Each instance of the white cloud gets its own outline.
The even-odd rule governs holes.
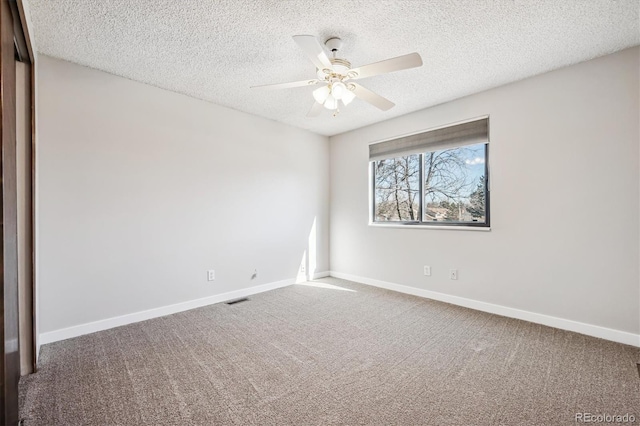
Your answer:
[[[473,159],[469,159],[465,160],[465,164],[469,165],[473,165],[484,164],[485,162],[484,158],[478,157],[477,157]]]

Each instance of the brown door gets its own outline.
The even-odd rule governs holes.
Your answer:
[[[32,144],[31,93],[30,63],[16,62],[16,120],[17,200],[18,272],[19,320],[20,364],[21,376],[34,372],[35,361],[34,344],[32,264],[33,254],[32,243],[33,239],[32,226]]]
[[[0,177],[1,181],[0,190],[0,235],[2,239],[0,246],[0,280],[2,303],[0,303],[1,332],[3,344],[0,348],[0,423],[6,425],[17,425],[19,420],[18,389],[21,368],[20,361],[19,291],[18,280],[18,237],[30,239],[30,235],[24,236],[18,229],[17,171],[16,118],[16,63],[19,59],[31,64],[31,53],[27,51],[27,45],[17,2],[13,0],[0,0],[0,136],[1,140]],[[28,340],[33,338],[33,333],[21,333]],[[22,180],[27,172],[22,171]],[[29,305],[29,300],[22,303]],[[27,72],[31,72],[30,66]]]
[[[2,407],[2,418],[7,426],[17,424],[18,418],[18,383],[20,375],[18,305],[17,219],[16,158],[15,53],[13,38],[13,21],[8,0],[1,0],[0,7],[0,104],[1,150],[2,206],[1,227],[2,241],[2,272],[1,276],[3,291],[2,315],[3,325],[2,329],[3,339],[3,376],[2,397],[4,402]]]

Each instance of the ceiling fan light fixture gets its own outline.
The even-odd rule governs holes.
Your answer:
[[[331,95],[335,98],[339,100],[340,99],[348,92],[348,90],[345,84],[340,81],[337,81],[331,85]]]
[[[323,86],[313,91],[313,96],[317,103],[323,104],[327,100],[327,98],[330,94],[330,90],[328,86]]]
[[[355,94],[350,90],[346,90],[345,94],[343,95],[341,99],[345,106],[352,102],[355,97]]]
[[[324,103],[324,107],[330,110],[334,110],[338,108],[338,101],[334,96],[330,95],[326,98],[326,99]]]
[[[319,84],[321,87],[313,91],[313,96],[316,102],[306,116],[315,117],[321,112],[322,106],[333,111],[335,117],[339,112],[339,104],[345,105],[349,104],[357,97],[383,111],[387,111],[396,104],[356,83],[350,81],[418,67],[423,65],[421,55],[416,52],[365,65],[352,69],[349,60],[337,57],[343,45],[342,40],[336,37],[329,38],[323,45],[313,35],[296,35],[292,38],[304,52],[314,65],[317,79],[311,79],[286,83],[251,86],[255,89],[266,90],[292,88]],[[327,55],[327,49],[334,54],[331,60]]]
[[[316,74],[318,78],[318,80],[322,81],[326,80],[327,76],[329,76],[332,72],[332,70],[328,68],[325,68],[321,69],[317,69]]]

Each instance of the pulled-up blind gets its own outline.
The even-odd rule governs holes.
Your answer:
[[[370,161],[374,161],[413,154],[430,151],[435,151],[443,149],[488,142],[488,118],[483,118],[478,120],[453,125],[395,139],[369,145],[369,157]]]

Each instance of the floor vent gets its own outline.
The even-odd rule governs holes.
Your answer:
[[[246,298],[238,298],[240,299],[236,299],[226,302],[227,305],[233,305],[242,302],[248,301],[250,299]]]
[[[639,376],[640,376],[640,363],[637,363],[637,367]]]

